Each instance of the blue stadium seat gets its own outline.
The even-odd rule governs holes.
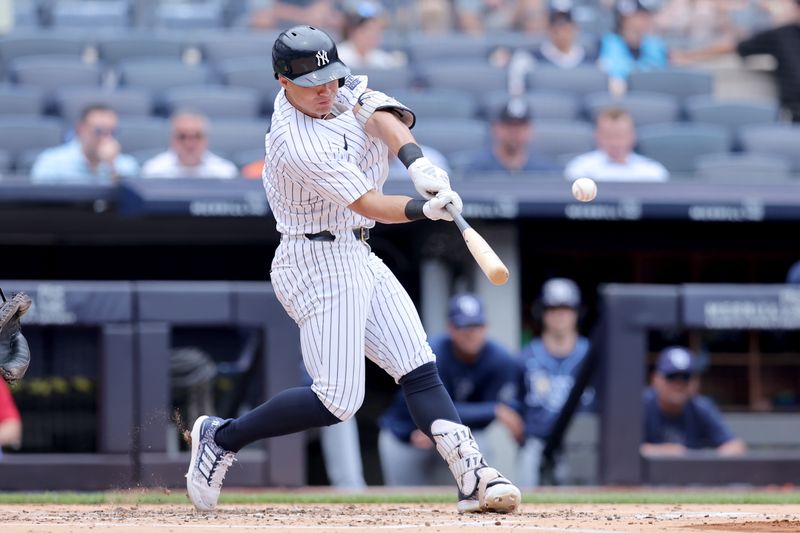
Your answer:
[[[28,56],[14,59],[9,66],[10,78],[13,82],[19,85],[39,87],[44,90],[49,91],[65,87],[99,87],[101,80],[101,70],[97,65],[87,64],[76,58],[71,58],[56,56]]]
[[[99,28],[108,29],[124,29],[130,27],[130,15],[131,7],[128,1],[124,0],[60,0],[52,7],[51,25],[56,28],[90,29],[95,30]]]
[[[487,124],[483,121],[476,119],[452,119],[445,121],[420,121],[413,130],[415,137],[420,144],[430,146],[438,150],[447,157],[460,151],[479,151],[488,145],[489,132]]]
[[[88,39],[86,35],[43,32],[34,32],[16,33],[5,36],[0,40],[0,58],[5,64],[17,58],[31,56],[70,56],[74,58],[81,58],[88,47]]]
[[[477,109],[477,104],[472,96],[462,91],[429,89],[431,90],[408,91],[394,91],[389,93],[394,97],[414,111],[417,116],[418,120],[424,121],[441,118],[450,119],[466,119],[475,117]]]
[[[82,112],[88,105],[96,103],[106,104],[115,110],[120,117],[145,117],[153,113],[154,103],[153,98],[149,91],[139,88],[120,88],[116,90],[111,90],[100,88],[93,89],[79,88],[68,88],[55,91],[54,97],[59,113],[65,121],[72,122],[76,121]]]
[[[431,66],[444,64],[441,60],[448,60],[463,61],[467,58],[479,59],[485,61],[488,51],[489,44],[485,38],[462,33],[428,34],[421,32],[415,32],[407,35],[406,44],[410,64],[427,65]]]
[[[534,135],[532,146],[534,150],[547,156],[556,162],[561,162],[565,157],[590,151],[594,149],[593,127],[586,122],[576,121],[541,120],[534,123]]]
[[[33,87],[27,87],[23,88],[11,85],[0,85],[0,115],[39,115],[43,113],[45,104],[45,100],[43,91]]]
[[[789,178],[791,174],[791,162],[787,159],[778,155],[750,152],[748,153],[726,153],[706,154],[699,156],[696,160],[696,175],[705,179],[719,181],[762,183],[779,182]]]
[[[161,151],[168,149],[170,134],[170,129],[168,121],[162,118],[146,117],[129,117],[119,120],[117,131],[117,138],[120,143],[123,152],[131,154],[146,150]]]
[[[533,112],[534,120],[575,120],[579,119],[580,107],[578,99],[571,94],[549,91],[533,91],[523,94]],[[486,117],[491,117],[493,111],[497,110],[508,100],[509,96],[505,90],[487,93],[483,101],[483,110]]]
[[[8,174],[11,169],[12,158],[10,153],[6,150],[0,148],[0,180],[2,180],[2,174]]]
[[[228,157],[234,153],[251,149],[263,149],[265,136],[268,131],[270,124],[269,120],[262,119],[258,120],[241,119],[237,120],[224,120],[220,119],[212,121],[209,127],[209,146],[212,151],[224,157]]]
[[[714,125],[695,123],[675,123],[646,126],[639,129],[638,139],[639,143],[639,150],[641,154],[659,161],[673,174],[690,174],[694,172],[697,158],[705,154],[726,152],[730,150],[732,138],[725,128]]]
[[[710,95],[713,91],[713,76],[708,72],[699,70],[679,69],[668,69],[664,70],[642,71],[633,71],[629,77],[628,87],[629,91],[645,91],[672,94],[682,103],[690,96],[703,95]]]
[[[608,89],[608,77],[606,73],[593,66],[583,66],[572,69],[561,69],[553,67],[539,67],[532,70],[528,77],[528,84],[529,90],[538,91],[549,91],[583,96],[590,93],[605,91]]]
[[[481,98],[488,91],[505,89],[507,85],[507,75],[505,70],[492,66],[485,62],[477,61],[452,61],[425,68],[422,73],[422,78],[426,81],[430,88],[437,89],[446,89],[466,91],[477,98]]]
[[[266,113],[272,112],[275,97],[281,88],[278,82],[273,78],[271,61],[264,57],[250,57],[223,61],[217,67],[223,82],[228,86],[251,88],[259,91],[262,101],[262,111]]]
[[[254,119],[259,116],[261,106],[259,93],[254,89],[239,87],[204,86],[198,87],[190,86],[170,89],[164,92],[164,100],[168,112],[171,113],[182,108],[186,108],[201,112],[210,118],[245,118]]]
[[[791,162],[793,172],[800,173],[800,124],[775,124],[773,125],[754,125],[744,126],[740,129],[739,136],[743,149],[748,152],[758,152],[775,155],[787,158]]]
[[[779,109],[776,102],[719,101],[710,96],[701,96],[689,97],[685,104],[686,113],[691,121],[715,124],[727,128],[729,132],[738,139],[738,132],[741,127],[746,125],[775,123],[778,117]]]
[[[265,150],[263,146],[260,148],[253,148],[230,153],[231,161],[235,163],[240,169],[248,164],[258,160],[263,160],[265,156]]]
[[[402,91],[412,86],[414,80],[414,76],[411,70],[405,67],[385,69],[360,67],[362,68],[353,69],[353,74],[364,75],[368,76],[368,86],[373,89],[382,91],[391,94],[396,91]]]
[[[201,30],[222,28],[225,22],[223,1],[215,0],[206,0],[201,2],[161,2],[156,9],[156,25],[161,28],[176,30]]]
[[[124,86],[139,87],[145,88],[157,93],[176,87],[191,85],[202,85],[211,82],[211,73],[206,65],[188,65],[176,60],[162,59],[131,59],[119,63],[118,67],[120,78],[120,84]]]
[[[203,54],[205,61],[216,64],[227,60],[250,57],[268,58],[272,47],[280,31],[276,30],[252,33],[226,31],[218,32],[209,32],[201,36],[197,43]]]
[[[14,17],[14,29],[28,29],[39,28],[41,25],[38,9],[38,3],[34,0],[15,0],[13,13]]]
[[[646,125],[678,121],[680,107],[676,96],[666,94],[640,91],[632,91],[621,97],[615,97],[607,92],[594,93],[587,95],[584,101],[587,111],[591,119],[595,120],[598,113],[604,108],[612,106],[620,106],[629,112],[633,118],[636,125],[641,127]]]
[[[31,150],[40,151],[44,149],[56,146],[61,144],[63,129],[61,121],[50,117],[26,116],[10,116],[0,116],[0,146],[7,151],[15,168],[20,160],[23,153]]]
[[[101,37],[97,43],[99,58],[107,65],[115,65],[122,61],[140,58],[148,58],[181,61],[185,46],[181,39],[162,34],[150,33],[125,33],[118,35]]]

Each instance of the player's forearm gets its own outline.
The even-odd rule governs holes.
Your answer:
[[[365,217],[379,222],[388,224],[409,222],[410,221],[406,214],[406,206],[413,198],[402,195],[384,195],[378,191],[373,189],[348,206],[352,210]]]

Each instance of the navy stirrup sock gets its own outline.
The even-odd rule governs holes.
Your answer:
[[[227,450],[237,452],[246,445],[261,439],[289,434],[312,428],[332,425],[341,421],[324,406],[310,387],[297,387],[283,391],[251,411],[238,418],[226,421],[216,432],[215,440],[218,445]]]
[[[432,438],[431,425],[437,419],[449,420],[460,424],[461,421],[450,396],[445,389],[441,380],[435,363],[429,362],[413,370],[401,378],[399,382],[402,388],[411,417],[419,429]]]

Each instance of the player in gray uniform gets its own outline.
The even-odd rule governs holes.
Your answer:
[[[439,377],[435,360],[413,302],[390,270],[372,252],[366,241],[374,222],[401,223],[420,219],[453,220],[445,206],[451,203],[460,212],[462,205],[459,195],[451,190],[447,173],[427,161],[410,131],[416,117],[406,106],[381,92],[367,90],[365,77],[354,76],[338,58],[336,46],[326,33],[308,26],[296,26],[281,33],[273,46],[273,69],[282,89],[276,97],[270,132],[266,138],[264,187],[282,239],[272,263],[271,280],[278,299],[299,327],[303,359],[313,385],[287,389],[245,415],[229,420],[208,416],[198,417],[192,428],[192,457],[186,477],[189,495],[198,510],[211,510],[216,505],[224,476],[240,448],[257,440],[337,423],[352,417],[364,401],[365,355],[391,375],[402,387],[409,410],[418,428],[432,438],[456,480],[459,495],[458,512],[516,511],[521,499],[519,490],[484,460],[469,428],[463,425]],[[404,163],[423,201],[398,195],[383,195],[381,190],[388,173],[388,153],[390,149]]]

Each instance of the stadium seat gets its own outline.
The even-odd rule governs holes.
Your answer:
[[[73,34],[67,35],[59,33],[54,34],[41,32],[27,32],[23,34],[13,34],[5,36],[0,40],[0,58],[6,64],[18,58],[30,56],[70,56],[74,58],[81,58],[88,47],[88,38],[84,35]]]
[[[230,154],[231,161],[235,163],[240,168],[241,168],[257,160],[263,160],[265,156],[265,151],[264,146],[260,148],[254,148],[232,152]]]
[[[99,28],[108,29],[124,29],[130,27],[130,4],[125,0],[60,0],[53,5],[51,19],[51,25],[56,28],[89,29],[95,30]]]
[[[157,27],[174,30],[194,30],[223,28],[225,20],[223,3],[218,0],[207,0],[202,2],[160,2],[156,9],[155,19]]]
[[[500,90],[507,88],[507,76],[505,70],[490,65],[482,61],[451,61],[422,70],[422,77],[430,88],[437,89],[446,89],[467,91],[476,98],[481,98],[488,91]]]
[[[0,115],[39,115],[43,113],[45,104],[43,92],[33,87],[27,87],[23,88],[11,85],[0,85]]]
[[[535,133],[532,145],[534,150],[547,156],[558,163],[567,155],[587,152],[594,149],[593,127],[585,122],[575,121],[542,120],[535,122]]]
[[[2,180],[2,174],[8,174],[11,169],[11,165],[12,159],[11,154],[6,150],[0,148],[0,180]]]
[[[586,96],[584,102],[588,113],[591,119],[595,120],[598,113],[604,108],[612,106],[618,106],[627,110],[633,118],[635,123],[639,127],[652,124],[673,122],[678,120],[680,107],[676,97],[667,94],[639,91],[637,92],[629,92],[625,96],[617,98],[606,92],[593,93]]]
[[[277,36],[280,31],[270,31],[251,33],[224,31],[220,32],[211,32],[201,37],[197,44],[201,50],[205,61],[216,64],[228,60],[249,57],[267,58]]]
[[[240,87],[202,86],[198,87],[190,86],[170,89],[164,92],[164,100],[168,112],[172,113],[181,108],[186,108],[201,112],[210,118],[244,118],[253,119],[258,118],[261,106],[260,96],[255,89]]]
[[[608,90],[608,77],[606,73],[593,66],[586,66],[573,69],[561,69],[553,67],[542,67],[533,69],[528,76],[528,85],[530,91],[549,91],[583,96],[590,93]]]
[[[151,58],[165,60],[181,61],[185,46],[180,39],[166,36],[162,34],[146,33],[126,34],[107,36],[99,39],[97,43],[99,58],[107,65],[115,65],[122,61],[140,58]]]
[[[709,96],[702,95],[688,98],[685,105],[687,116],[692,121],[718,125],[727,128],[729,132],[738,139],[738,132],[741,127],[747,125],[776,123],[779,110],[777,103],[773,102],[721,101]]]
[[[475,119],[453,119],[445,121],[420,121],[413,130],[415,137],[420,144],[430,146],[440,151],[447,157],[459,151],[469,151],[476,152],[486,147],[489,134],[487,124],[483,121]]]
[[[61,116],[70,123],[76,121],[82,112],[88,105],[96,103],[106,104],[115,110],[120,117],[132,116],[145,117],[152,113],[154,106],[153,98],[149,91],[139,88],[120,88],[116,90],[111,90],[100,88],[93,89],[79,88],[67,88],[55,91],[54,100]]]
[[[681,105],[689,96],[704,95],[710,95],[713,91],[713,76],[708,72],[699,70],[677,69],[669,69],[665,70],[641,71],[632,71],[628,83],[628,90],[633,91],[645,91],[671,94],[676,97]]]
[[[754,125],[744,126],[740,129],[739,136],[743,149],[747,152],[758,152],[775,155],[787,158],[791,163],[793,172],[800,173],[800,125],[776,124],[772,125]]]
[[[131,59],[119,63],[118,67],[120,78],[120,84],[124,86],[139,87],[145,88],[157,93],[176,87],[191,85],[201,85],[211,82],[211,73],[206,65],[187,65],[177,60],[162,59]]]
[[[237,120],[220,120],[212,120],[209,129],[209,146],[212,151],[224,157],[229,157],[234,153],[251,149],[258,149],[263,150],[265,136],[269,129],[270,122],[264,119],[256,120],[241,119]]]
[[[578,99],[570,94],[548,91],[534,91],[523,94],[533,112],[534,121],[539,120],[575,120],[579,119],[580,107]],[[509,96],[506,91],[495,91],[487,94],[483,101],[483,113],[488,117],[492,117],[492,112],[498,109],[508,100]]]
[[[162,151],[168,149],[170,133],[168,121],[162,118],[146,117],[129,117],[120,120],[117,129],[117,137],[123,152],[130,154],[146,150]]]
[[[65,87],[99,87],[101,80],[101,71],[98,66],[84,63],[79,58],[69,58],[57,56],[30,56],[14,59],[9,66],[11,80],[18,85],[39,87],[44,90],[49,91]]]
[[[773,154],[751,153],[721,153],[700,155],[696,160],[696,175],[702,178],[715,181],[748,182],[757,184],[775,182],[779,182],[790,177],[791,173],[791,162],[787,159]]]
[[[373,89],[378,90],[392,94],[396,91],[401,91],[411,87],[414,81],[413,73],[409,69],[404,67],[388,69],[370,68],[362,67],[357,69],[353,69],[354,74],[368,76],[368,86]]]
[[[50,117],[26,116],[9,116],[0,116],[0,145],[9,155],[14,168],[25,151],[34,150],[39,151],[62,144],[62,135],[63,129],[61,121]]]
[[[13,27],[16,29],[32,29],[40,27],[41,23],[38,11],[38,3],[34,0],[16,0],[14,3],[14,7],[13,16],[14,14]]]
[[[409,56],[409,63],[426,66],[442,65],[444,60],[463,61],[467,58],[486,60],[489,44],[485,38],[462,33],[428,34],[420,32],[408,33],[406,46]]]
[[[224,84],[229,86],[251,88],[257,90],[261,96],[262,102],[262,112],[268,113],[272,112],[275,97],[281,88],[279,84],[273,77],[271,63],[266,57],[250,57],[223,61],[217,67]]]
[[[720,126],[696,123],[675,123],[646,126],[638,130],[638,146],[641,154],[659,161],[673,174],[692,174],[695,170],[696,159],[703,154],[726,152],[730,150],[731,144],[731,136],[726,129]]]
[[[418,119],[424,121],[430,118],[461,119],[475,118],[477,106],[472,96],[462,91],[450,90],[432,90],[407,91],[394,91],[390,94],[414,111]]]
[[[169,146],[163,146],[165,147],[139,150],[134,151],[130,152],[125,152],[128,153],[135,158],[140,165],[144,165],[148,160],[155,157],[166,150]]]

